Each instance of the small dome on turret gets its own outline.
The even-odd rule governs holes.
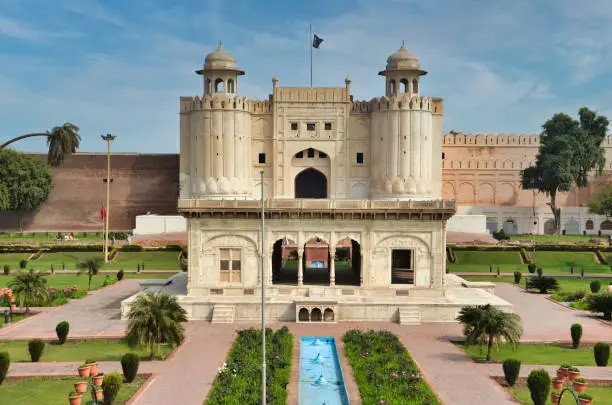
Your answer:
[[[223,48],[221,40],[217,48],[206,56],[204,65],[202,69],[195,73],[201,74],[206,71],[219,70],[228,70],[238,72],[238,74],[242,75],[245,73],[237,68],[236,59],[233,55],[224,48]]]
[[[421,70],[417,56],[405,47],[404,41],[402,41],[401,47],[387,58],[386,70],[378,73],[381,75],[386,75],[387,72],[394,71],[414,71],[421,75],[427,74],[425,71]]]

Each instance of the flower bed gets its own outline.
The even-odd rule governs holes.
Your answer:
[[[396,336],[386,331],[372,331],[366,332],[351,330],[344,335],[345,353],[353,370],[363,403],[367,404],[394,405],[400,404],[411,405],[440,405],[435,395],[423,379],[420,371]]]
[[[228,404],[235,404],[253,405],[261,403],[261,331],[254,329],[246,329],[238,332],[238,336],[224,364],[219,368],[218,373],[206,402],[207,405]],[[286,387],[290,380],[293,339],[287,328],[283,327],[275,332],[270,329],[266,329],[267,387],[267,404],[282,405],[286,404],[287,396]]]

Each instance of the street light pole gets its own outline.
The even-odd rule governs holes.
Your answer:
[[[261,182],[261,253],[260,257],[261,277],[261,322],[262,344],[262,379],[261,383],[262,397],[262,405],[266,405],[266,347],[265,324],[265,275],[264,269],[265,235],[265,223],[264,200],[264,172],[260,170]]]
[[[105,223],[104,246],[104,262],[108,264],[108,237],[109,229],[110,197],[110,184],[111,180],[110,175],[110,143],[117,137],[110,134],[102,135],[101,136],[102,139],[107,142],[107,165],[106,192]]]

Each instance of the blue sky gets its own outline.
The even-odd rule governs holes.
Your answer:
[[[562,111],[573,115],[584,105],[612,118],[612,0],[434,0],[380,0],[240,1],[204,0],[0,0],[0,141],[25,133],[45,130],[68,121],[81,127],[82,151],[102,151],[105,147],[98,134],[110,132],[118,136],[112,150],[131,152],[179,152],[178,97],[202,94],[201,77],[193,74],[220,39],[247,74],[240,79],[240,95],[266,100],[271,90],[271,76],[276,75],[284,86],[309,85],[308,24],[325,40],[314,56],[314,86],[343,86],[346,75],[352,78],[352,92],[356,99],[367,99],[384,94],[384,79],[376,74],[384,68],[386,57],[405,41],[408,48],[419,56],[422,67],[429,72],[422,83],[422,94],[445,98],[445,131],[496,133],[535,133],[553,113]],[[36,139],[13,144],[15,148],[31,151],[45,151],[44,140]]]

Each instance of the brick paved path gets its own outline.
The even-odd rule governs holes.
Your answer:
[[[574,323],[580,323],[583,327],[582,342],[589,342],[608,341],[612,340],[612,327],[599,320],[593,318],[588,312],[574,310],[563,306],[546,299],[546,295],[526,292],[520,288],[508,283],[497,283],[495,291],[496,295],[512,304],[515,312],[521,316],[524,329],[523,341],[571,341],[570,326]]]
[[[55,308],[44,308],[42,313],[20,322],[10,327],[0,329],[0,339],[4,340],[41,338],[42,339],[57,339],[55,328],[59,322],[66,320],[70,323],[70,331],[69,338],[102,337],[119,337],[125,335],[125,321],[120,321],[120,301],[134,294],[140,290],[139,285],[140,280],[134,279],[127,279],[106,288],[94,291],[86,297]]]

